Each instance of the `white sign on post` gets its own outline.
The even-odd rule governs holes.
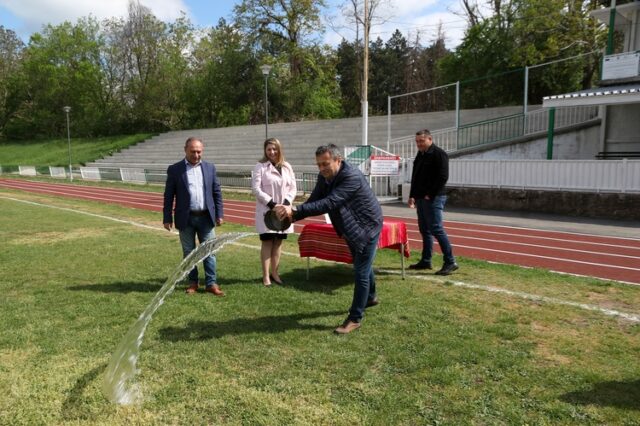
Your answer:
[[[399,170],[400,156],[379,156],[373,155],[369,158],[371,159],[370,174],[372,176],[380,176],[399,175]]]

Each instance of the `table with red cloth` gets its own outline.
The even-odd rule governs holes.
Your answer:
[[[321,259],[345,263],[354,263],[349,248],[345,240],[337,235],[331,224],[318,224],[312,223],[304,226],[298,240],[300,256],[309,258],[314,257]],[[402,275],[404,279],[404,258],[410,256],[406,224],[400,220],[384,219],[383,226],[378,243],[378,248],[387,248],[396,250],[400,252]],[[307,263],[307,279],[308,277],[309,263]]]

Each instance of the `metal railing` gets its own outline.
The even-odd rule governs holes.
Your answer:
[[[460,126],[457,133],[457,150],[468,148],[480,145],[515,139],[524,135],[523,127],[524,119],[524,114],[516,114],[495,119],[481,121],[476,123]]]
[[[546,132],[548,128],[548,109],[539,109],[523,114],[516,114],[500,118],[482,121],[461,126],[457,128],[449,128],[432,131],[432,136],[436,144],[448,152],[504,141],[513,140],[525,136]],[[557,108],[554,129],[559,129],[583,123],[598,117],[598,106],[578,106],[574,107]],[[390,141],[390,150],[405,159],[416,157],[415,135],[409,135]]]
[[[346,161],[353,166],[358,168],[368,179],[371,187],[374,193],[379,199],[398,198],[400,189],[399,190],[401,172],[394,175],[387,175],[371,176],[371,156],[395,156],[398,154],[393,154],[387,151],[372,145],[351,145],[344,147],[344,156]]]
[[[520,189],[587,192],[640,193],[640,160],[521,160],[451,159],[449,165],[449,178],[447,186],[452,187],[503,188]],[[410,181],[412,166],[412,161],[407,161],[405,180]]]

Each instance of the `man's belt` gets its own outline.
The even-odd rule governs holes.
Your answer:
[[[191,216],[204,216],[209,214],[208,210],[191,210],[190,213]]]

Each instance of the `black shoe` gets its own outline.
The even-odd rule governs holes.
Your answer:
[[[378,305],[380,302],[378,298],[376,296],[376,298],[368,300],[366,305],[365,308],[366,308]]]
[[[409,268],[409,269],[414,270],[422,270],[427,269],[431,270],[432,268],[432,266],[430,262],[426,262],[421,260],[418,263],[410,265]]]
[[[460,268],[459,267],[456,263],[452,263],[450,264],[445,264],[440,270],[435,273],[437,275],[448,275]]]
[[[277,280],[273,277],[274,276],[270,274],[270,279],[271,281],[277,283],[275,284],[283,285],[284,283],[281,279]]]

